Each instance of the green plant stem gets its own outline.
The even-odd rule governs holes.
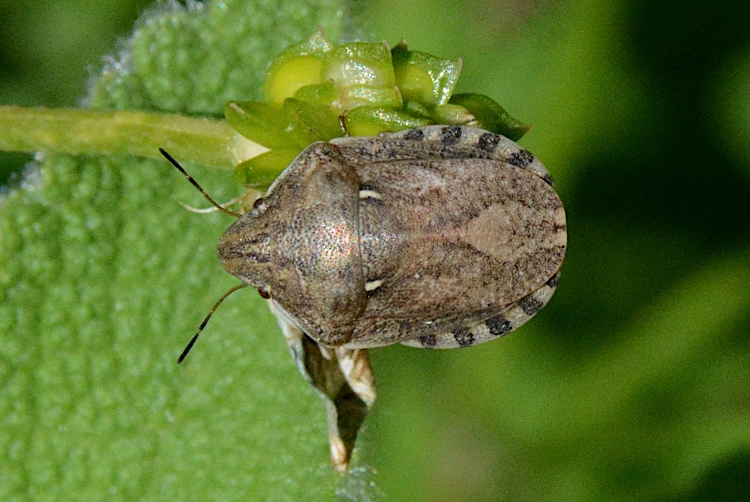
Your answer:
[[[238,163],[264,153],[266,148],[239,135],[226,121],[206,118],[194,118],[178,115],[136,111],[110,111],[91,109],[69,109],[29,108],[14,106],[1,106],[0,111],[0,150],[29,152],[46,151],[73,154],[131,155],[152,158],[161,158],[158,148],[163,148],[181,161],[190,161],[210,166],[231,169]]]

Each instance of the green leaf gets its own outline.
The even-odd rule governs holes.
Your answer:
[[[0,464],[0,499],[57,499],[330,500],[340,479],[329,467],[324,405],[297,372],[274,320],[259,296],[245,289],[221,305],[187,362],[178,367],[174,361],[214,301],[237,281],[223,271],[215,258],[215,242],[232,220],[222,214],[200,215],[183,210],[177,202],[202,205],[202,197],[165,162],[129,157],[49,156],[29,172],[23,186],[5,193],[0,208],[0,380],[0,443],[5,458]],[[145,15],[115,61],[111,61],[92,85],[87,103],[96,108],[132,108],[220,116],[227,99],[259,100],[262,80],[269,61],[285,47],[321,26],[334,38],[341,31],[341,2],[293,0],[256,2],[226,0],[183,8],[172,2]],[[187,165],[188,169],[218,201],[238,195],[230,173]],[[343,479],[345,497],[369,485]]]

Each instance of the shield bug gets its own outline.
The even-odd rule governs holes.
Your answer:
[[[328,417],[334,466],[345,469],[357,430],[376,395],[365,349],[397,343],[435,349],[472,346],[504,335],[526,322],[547,303],[556,289],[567,242],[565,211],[545,167],[530,153],[505,137],[484,130],[459,126],[429,126],[371,137],[346,137],[311,144],[292,162],[257,202],[226,231],[218,245],[218,256],[224,268],[270,301],[300,369],[339,414]],[[344,386],[362,402],[359,408],[352,408],[340,392]],[[341,376],[333,383],[325,376],[340,369]]]
[[[481,130],[457,126],[428,126],[378,137],[347,137],[312,144],[291,163],[253,208],[228,229],[218,244],[218,257],[226,270],[270,298],[282,319],[325,347],[369,348],[396,343],[427,348],[468,347],[512,331],[538,312],[548,301],[554,291],[566,247],[566,220],[562,203],[552,187],[549,173],[530,153],[504,137]]]

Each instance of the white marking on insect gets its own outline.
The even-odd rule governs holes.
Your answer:
[[[373,190],[360,190],[359,193],[359,198],[362,199],[371,198],[381,200],[383,196],[379,193]]]
[[[381,280],[374,280],[376,281],[367,282],[365,285],[365,290],[369,292],[375,290],[380,287],[383,283],[383,281]]]

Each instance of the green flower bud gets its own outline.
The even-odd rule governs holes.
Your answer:
[[[263,90],[266,102],[228,102],[225,111],[226,119],[242,135],[272,150],[237,166],[236,177],[244,183],[264,187],[289,164],[298,153],[314,141],[328,140],[348,134],[354,136],[374,136],[383,131],[395,131],[431,124],[469,125],[505,135],[517,141],[530,127],[514,119],[495,101],[481,94],[453,94],[461,69],[461,62],[442,59],[423,52],[408,50],[406,43],[401,42],[391,50],[387,44],[358,42],[335,46],[319,30],[306,40],[289,47],[271,64]]]

